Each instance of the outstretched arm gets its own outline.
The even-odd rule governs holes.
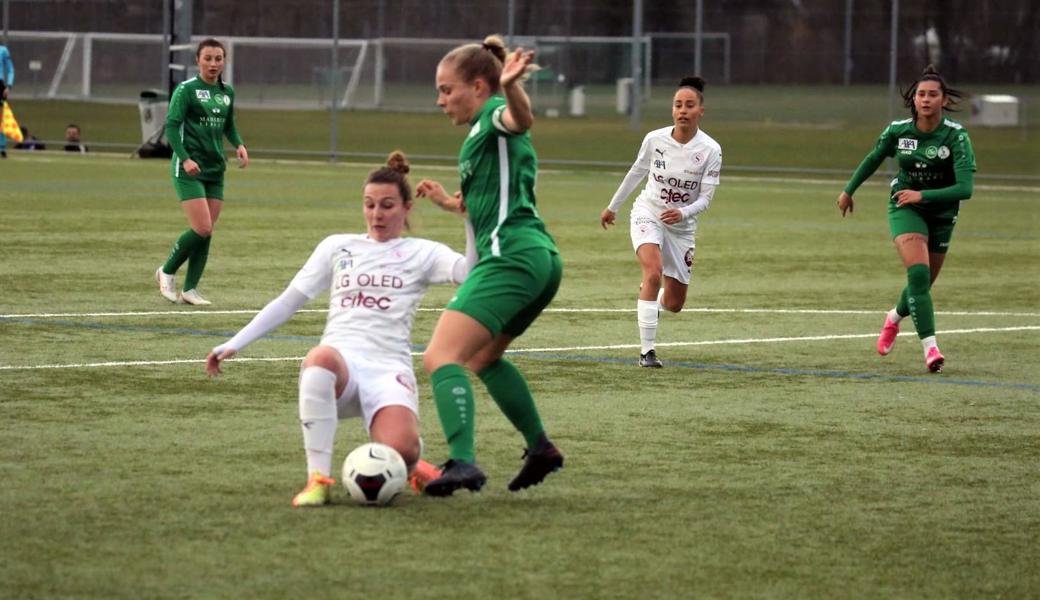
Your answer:
[[[860,163],[837,200],[837,206],[843,217],[853,212],[854,208],[853,194],[877,169],[883,162],[887,156],[893,156],[895,148],[893,140],[889,136],[889,128],[882,132],[872,151]]]
[[[267,305],[244,327],[228,341],[214,348],[207,356],[207,371],[211,377],[222,373],[221,365],[222,361],[233,356],[238,352],[276,328],[293,316],[308,300],[306,295],[290,286],[278,297],[273,300]]]
[[[619,186],[607,207],[601,212],[601,225],[605,230],[608,225],[614,225],[616,214],[628,197],[636,188],[649,172],[649,142],[648,137],[643,140],[635,161]]]
[[[464,200],[460,191],[452,195],[448,194],[442,184],[433,180],[423,179],[416,187],[416,196],[428,198],[441,208],[449,212],[460,213],[465,212]]]
[[[523,89],[521,79],[534,57],[534,52],[519,48],[508,55],[500,77],[500,83],[508,105],[502,116],[502,124],[510,131],[514,133],[522,133],[532,128],[534,117],[529,97]]]
[[[468,218],[465,218],[466,247],[464,256],[455,262],[451,279],[457,284],[462,283],[478,260],[474,230]]]

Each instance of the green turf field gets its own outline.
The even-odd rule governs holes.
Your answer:
[[[781,169],[800,173],[822,169],[844,176],[852,172],[889,121],[888,90],[882,86],[717,86],[709,88],[702,127],[721,143],[725,150],[724,166],[730,173]],[[540,113],[533,134],[541,159],[548,165],[562,161],[607,162],[627,166],[634,158],[646,131],[670,124],[671,90],[657,89],[643,111],[640,131],[632,131],[629,118],[599,111],[586,118],[546,118]],[[448,125],[441,113],[341,112],[338,121],[337,151],[366,160],[365,153],[381,157],[398,147],[414,155],[456,157],[461,131]],[[978,94],[1001,92],[1017,95],[1022,101],[1023,126],[1009,128],[973,127],[969,99],[951,117],[968,125],[978,159],[980,181],[1001,176],[1040,178],[1040,86],[972,86],[965,91]],[[98,150],[111,143],[128,154],[141,140],[137,106],[15,99],[13,104],[20,122],[41,139],[61,141],[67,122],[82,125],[84,140]],[[242,108],[237,110],[239,127],[253,156],[323,159],[330,150],[330,117],[326,111],[268,110]],[[424,101],[416,100],[412,106],[435,108],[431,85]],[[904,118],[908,112],[899,105],[893,118]]]
[[[903,335],[890,357],[880,358],[873,349],[877,329],[904,282],[899,261],[887,238],[881,185],[863,187],[853,218],[840,219],[833,205],[843,183],[726,177],[699,231],[694,280],[685,313],[662,316],[659,351],[667,366],[658,372],[638,369],[634,305],[639,276],[625,226],[602,232],[597,219],[622,174],[542,170],[538,204],[563,253],[566,277],[554,305],[516,345],[515,363],[527,374],[550,432],[567,455],[567,467],[538,487],[515,495],[504,488],[520,464],[521,441],[478,384],[478,457],[491,479],[485,492],[442,499],[408,496],[389,509],[355,508],[337,488],[333,507],[303,511],[288,504],[305,479],[295,389],[298,360],[317,341],[325,318],[319,302],[227,365],[225,377],[206,379],[201,359],[282,290],[319,240],[329,233],[361,230],[360,184],[370,166],[260,161],[227,175],[227,200],[201,289],[215,304],[206,310],[167,304],[154,289],[153,272],[185,225],[161,161],[23,152],[0,164],[0,552],[2,597],[86,597],[689,598],[698,597],[869,598],[1030,597],[1040,588],[1037,547],[1040,540],[1040,344],[1040,189],[981,185],[962,211],[952,250],[934,294],[946,373],[926,375],[916,335]],[[413,233],[463,247],[459,220],[420,202],[412,218]],[[424,376],[420,376],[427,457],[438,462],[446,453]],[[419,314],[413,340],[420,350],[451,288],[432,289]],[[348,420],[338,432],[337,461],[365,439],[359,423]],[[414,175],[452,181],[453,170],[417,164]]]

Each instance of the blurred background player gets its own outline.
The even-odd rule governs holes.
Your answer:
[[[9,88],[14,85],[15,73],[13,62],[8,48],[4,45],[0,45],[0,115],[9,92]],[[7,158],[7,138],[0,127],[0,158]]]
[[[525,439],[524,465],[507,487],[513,492],[540,483],[547,475],[563,466],[564,456],[548,438],[524,375],[502,355],[513,340],[526,330],[555,296],[562,277],[562,260],[536,209],[534,189],[538,162],[528,133],[534,119],[529,99],[520,82],[532,68],[533,52],[507,52],[501,36],[490,36],[481,44],[468,44],[455,48],[442,58],[436,70],[437,104],[455,124],[467,127],[468,133],[460,151],[461,190],[450,197],[440,183],[424,179],[417,187],[417,195],[429,197],[446,211],[465,211],[476,233],[479,262],[441,315],[424,354],[424,369],[430,374],[438,413],[449,447],[449,459],[444,465],[444,475],[425,486],[428,495],[445,496],[462,487],[476,492],[486,483],[486,476],[476,464],[474,394],[465,369],[477,374],[498,406]]]
[[[637,305],[637,319],[641,345],[639,366],[658,369],[663,366],[656,354],[655,345],[660,308],[678,313],[685,304],[695,251],[695,235],[699,215],[708,209],[720,177],[722,155],[721,146],[698,126],[704,114],[704,80],[699,77],[683,78],[673,98],[672,109],[673,125],[652,131],[645,136],[635,161],[606,208],[601,212],[601,225],[604,229],[615,223],[616,213],[639,183],[649,174],[646,185],[635,201],[630,216],[630,235],[642,272]]]
[[[903,93],[904,105],[911,111],[911,118],[893,122],[882,132],[873,149],[859,165],[837,200],[837,205],[843,217],[854,210],[853,195],[859,186],[871,176],[887,157],[896,156],[899,170],[891,185],[887,212],[891,235],[907,273],[907,283],[894,308],[887,313],[877,344],[878,353],[886,356],[894,345],[902,318],[910,315],[923,347],[926,366],[930,372],[941,372],[945,360],[936,343],[934,311],[930,288],[942,269],[962,201],[972,197],[976,162],[968,133],[961,124],[944,117],[943,110],[954,106],[963,93],[947,86],[941,75],[930,64],[915,83]]]
[[[441,474],[434,466],[420,460],[422,446],[419,435],[417,390],[410,352],[410,334],[418,306],[429,284],[463,282],[476,260],[473,232],[467,221],[467,255],[463,256],[444,245],[426,239],[401,237],[414,202],[407,178],[409,164],[401,152],[393,152],[386,166],[370,173],[363,188],[363,210],[368,233],[331,235],[322,241],[283,293],[260,311],[239,333],[207,355],[207,369],[211,377],[220,373],[223,361],[285,322],[308,301],[329,290],[329,312],[320,345],[311,349],[304,359],[299,380],[299,415],[307,459],[308,485],[293,499],[293,506],[314,506],[328,503],[334,438],[339,418],[361,416],[372,441],[386,444],[398,450],[409,468],[413,487],[418,491],[426,481]]]
[[[174,152],[170,169],[174,185],[190,225],[175,242],[166,262],[155,271],[161,295],[172,302],[182,301],[194,305],[207,305],[211,303],[199,294],[197,287],[207,262],[213,229],[220,215],[224,196],[223,185],[226,162],[224,157],[223,140],[225,136],[235,146],[240,168],[246,168],[249,160],[247,150],[235,126],[234,111],[234,89],[222,81],[221,75],[225,67],[225,49],[219,41],[211,38],[200,42],[196,54],[199,75],[179,84],[172,95],[165,128],[166,136]],[[183,291],[178,296],[174,274],[186,260],[188,265]]]

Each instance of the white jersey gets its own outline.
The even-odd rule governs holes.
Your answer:
[[[647,177],[646,185],[635,201],[635,206],[642,206],[655,215],[672,208],[682,209],[694,204],[706,186],[715,186],[719,185],[722,156],[721,146],[701,129],[687,144],[681,144],[672,137],[673,126],[669,126],[649,132],[645,137],[635,161],[608,207],[615,213],[643,178]],[[703,207],[698,206],[686,211],[694,213],[675,227],[692,229],[696,226],[697,215],[707,207],[707,202],[702,201]]]
[[[319,244],[303,267],[289,285],[311,299],[330,289],[329,311],[321,343],[355,352],[364,360],[397,361],[411,369],[410,334],[417,309],[428,286],[439,283],[458,283],[453,280],[454,267],[463,256],[443,244],[418,238],[398,238],[384,242],[375,241],[363,234],[340,234],[327,237]]]

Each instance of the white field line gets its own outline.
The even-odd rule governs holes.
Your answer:
[[[682,347],[724,345],[761,344],[791,342],[822,341],[873,338],[877,336],[876,332],[861,334],[849,334],[762,338],[752,338],[661,343],[656,345],[663,347]],[[206,361],[200,358],[151,361],[113,361],[89,363],[33,365],[0,365],[0,371],[58,369],[77,369],[110,367],[153,366],[179,364],[202,364]],[[510,350],[511,354],[530,353],[551,353],[602,350],[618,350],[639,348],[639,344],[614,344],[606,345],[570,346],[535,348],[518,348]],[[1020,326],[1016,327],[957,329],[937,332],[938,335],[971,334],[1022,331],[1040,331],[1040,326]],[[285,357],[255,358],[246,357],[229,359],[229,362],[278,362],[303,360],[302,356]],[[916,335],[911,332],[902,332],[901,336]],[[420,356],[420,352],[412,352],[412,356]]]
[[[192,310],[144,311],[111,312],[23,313],[0,314],[0,319],[39,318],[79,318],[122,317],[139,316],[143,317],[158,316],[188,316],[256,314],[259,309],[213,310]],[[721,308],[701,307],[699,308],[684,308],[682,312],[697,313],[772,314],[865,315],[883,315],[885,310],[831,309],[777,309],[755,308]],[[936,311],[936,315],[956,316],[1040,317],[1040,312],[963,311]],[[636,308],[548,308],[543,313],[636,313]],[[327,309],[300,309],[299,313],[327,313]],[[428,307],[417,309],[422,312],[440,312],[444,309]]]
[[[331,174],[338,175],[336,170],[343,168],[372,169],[380,161],[374,157],[371,162],[357,160],[338,161],[333,166],[319,160],[279,158],[251,158],[250,163],[256,165],[285,165],[295,167],[302,166],[315,167],[315,171],[327,168]],[[42,153],[20,154],[13,157],[16,162],[29,161],[48,163],[58,163],[91,160],[97,163],[127,164],[125,152],[91,152],[85,155],[66,155],[57,154],[46,156]],[[846,180],[838,175],[831,179],[820,177],[795,177],[736,175],[726,175],[726,180],[747,183],[770,183],[800,185],[821,185],[830,186],[843,184]],[[1032,193],[1040,193],[1040,186],[988,184],[975,182],[975,190]],[[555,168],[539,168],[539,175],[581,175],[587,173],[574,166],[562,166]],[[457,166],[423,163],[419,165],[412,164],[414,169],[429,170],[457,171]],[[620,178],[624,176],[624,171],[597,171],[597,173]],[[888,184],[880,181],[866,181],[864,185],[880,186]]]

